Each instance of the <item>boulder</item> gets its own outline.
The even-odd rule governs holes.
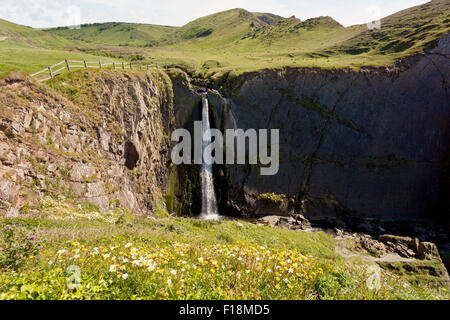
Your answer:
[[[379,241],[386,244],[388,242],[396,244],[397,243],[403,243],[409,246],[409,245],[412,240],[412,238],[408,237],[397,236],[388,234],[383,234],[378,237],[378,241]]]
[[[413,238],[415,239],[411,239],[409,246],[414,252],[417,256],[419,253],[419,245],[420,243],[418,238]]]
[[[418,251],[415,251],[418,241],[417,239],[413,239],[409,237],[404,237],[386,234],[378,236],[378,241],[385,244],[388,248],[397,253],[401,256],[407,258],[411,257],[415,257]]]
[[[430,242],[421,242],[418,247],[418,255],[419,259],[426,260],[440,259],[439,251],[438,250],[435,244]]]
[[[267,216],[263,217],[258,220],[258,223],[260,223],[274,227],[286,229],[295,230],[303,229],[306,225],[305,223],[300,220],[298,220],[292,217],[280,216],[273,215],[271,216]]]

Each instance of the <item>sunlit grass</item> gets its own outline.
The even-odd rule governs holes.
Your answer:
[[[334,252],[333,240],[328,235],[276,229],[237,221],[202,221],[193,219],[173,218],[157,219],[141,218],[126,214],[120,219],[101,219],[88,208],[79,210],[85,217],[80,213],[68,219],[57,218],[56,212],[51,217],[52,209],[48,207],[42,217],[34,218],[2,219],[0,224],[25,228],[41,242],[42,250],[35,256],[30,256],[24,267],[17,270],[5,268],[0,271],[0,299],[7,299],[444,299],[448,298],[447,292],[439,288],[410,283],[403,278],[381,269],[381,287],[377,290],[369,290],[366,284],[368,264],[357,260],[345,260]],[[74,271],[79,270],[80,285],[71,289],[67,284],[77,284]],[[61,210],[59,205],[53,205],[55,211]]]
[[[62,61],[66,59],[71,60],[76,60],[99,61],[100,59],[105,63],[111,61],[120,61],[120,59],[115,59],[88,54],[78,51],[70,51],[59,49],[48,49],[28,47],[22,47],[0,42],[0,76],[5,75],[8,71],[21,70],[29,73],[33,73],[41,70],[49,66]]]

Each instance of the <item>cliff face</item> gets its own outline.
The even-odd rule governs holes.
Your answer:
[[[171,81],[165,74],[156,72],[151,74],[138,73],[132,74],[109,71],[95,72],[80,72],[54,79],[48,85],[35,83],[19,75],[14,75],[0,81],[0,213],[15,217],[21,212],[39,212],[44,198],[68,199],[77,203],[91,203],[105,213],[122,207],[139,214],[148,214],[163,208],[163,198],[168,180],[169,139],[174,122]]]
[[[225,84],[222,94],[211,89],[208,93],[212,126],[224,130],[228,128],[280,129],[280,169],[276,176],[260,176],[259,166],[244,165],[215,166],[216,189],[221,212],[230,215],[255,215],[286,214],[295,211],[312,220],[344,214],[389,220],[433,219],[445,209],[448,189],[449,120],[448,93],[450,38],[447,34],[431,52],[386,69],[328,71],[317,69],[290,69],[263,71],[245,74]],[[123,206],[138,214],[154,213],[163,208],[185,215],[199,214],[201,201],[198,166],[181,166],[176,169],[170,166],[170,135],[174,127],[193,128],[193,121],[201,119],[201,97],[191,85],[186,74],[175,70],[168,70],[172,82],[164,72],[142,73],[126,73],[105,70],[98,72],[77,72],[56,78],[43,86],[24,78],[11,76],[0,81],[0,212],[11,216],[38,207],[41,199],[46,196],[67,198],[96,205],[104,212]]]
[[[439,42],[436,47],[425,55],[414,57],[392,68],[355,71],[346,70],[330,71],[311,69],[288,69],[256,72],[242,75],[225,90],[226,99],[220,99],[213,93],[208,94],[218,116],[217,123],[224,129],[229,128],[280,129],[280,170],[276,176],[260,176],[258,166],[227,166],[228,180],[232,187],[227,194],[229,208],[239,206],[243,212],[264,214],[278,212],[284,214],[295,207],[303,212],[307,218],[317,219],[346,212],[357,216],[393,220],[430,219],[440,212],[443,162],[449,150],[449,122],[450,116],[448,84],[450,68],[450,36],[446,35]],[[286,195],[292,206],[285,205],[263,211],[258,195],[269,192]]]

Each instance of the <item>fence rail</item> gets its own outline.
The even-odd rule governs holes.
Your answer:
[[[102,60],[97,61],[75,60],[70,60],[66,59],[35,73],[31,74],[31,76],[36,78],[39,81],[46,81],[55,77],[61,74],[66,70],[70,73],[73,69],[80,68],[85,69],[96,68],[98,69],[107,68],[126,70],[147,70],[156,69],[157,65],[142,64],[129,62],[110,62],[104,63],[100,61]],[[62,65],[64,65],[57,69],[55,69]]]

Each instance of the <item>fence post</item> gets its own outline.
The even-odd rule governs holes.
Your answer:
[[[65,61],[68,71],[71,72],[70,66],[68,61],[66,58]]]
[[[84,61],[84,65],[87,70],[88,67],[86,61],[84,59],[83,63]]]
[[[101,60],[99,60],[99,67],[101,70],[102,67]]]
[[[125,69],[124,62],[122,62],[122,69]]]
[[[113,62],[113,69],[116,69],[116,64],[117,63]]]
[[[53,75],[52,71],[51,66],[48,67],[49,71],[49,74],[52,79],[53,79]]]
[[[130,61],[130,70],[132,70],[132,63]]]

